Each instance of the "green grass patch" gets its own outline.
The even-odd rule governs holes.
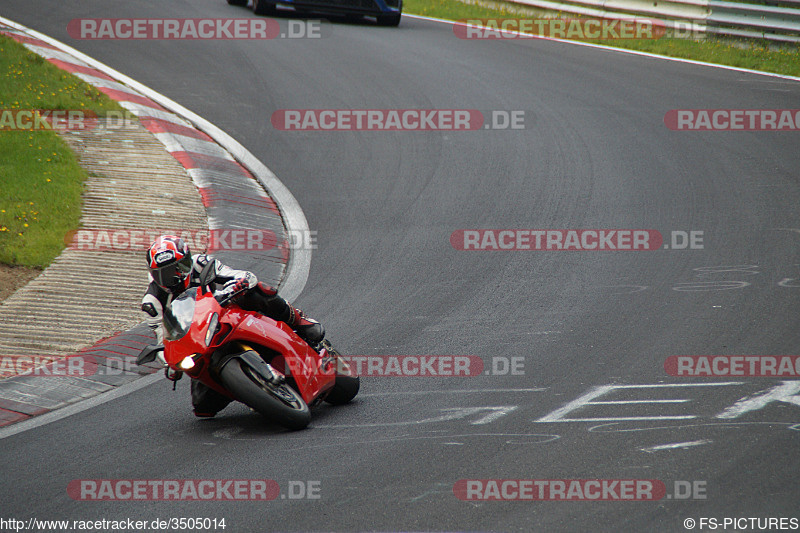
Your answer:
[[[665,36],[659,39],[623,39],[585,40],[589,42],[619,48],[630,49],[667,56],[794,76],[800,76],[800,46],[788,44],[780,45],[769,41],[732,39],[712,36],[699,40],[684,38],[674,38]],[[575,18],[578,16],[565,13],[550,12],[499,0],[487,0],[476,3],[467,3],[457,0],[404,0],[403,12],[456,21],[470,19],[549,18],[560,16],[567,18]]]
[[[1,130],[0,135],[0,236],[0,263],[40,268],[48,265],[65,247],[64,238],[67,232],[78,228],[82,204],[83,183],[87,175],[79,165],[75,155],[54,131]],[[8,37],[0,36],[0,111],[12,109],[73,110],[91,110],[99,115],[108,110],[122,111],[118,104],[78,78],[61,70]]]

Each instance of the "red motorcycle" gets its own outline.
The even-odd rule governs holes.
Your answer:
[[[163,345],[151,345],[144,348],[137,358],[138,365],[153,362],[161,351],[167,378],[176,382],[184,373],[231,399],[242,402],[271,420],[289,429],[296,430],[307,426],[311,420],[310,408],[324,401],[335,405],[347,403],[355,397],[361,387],[358,379],[326,339],[316,351],[286,324],[252,311],[244,310],[231,301],[238,294],[212,291],[213,285],[205,284],[210,272],[202,272],[200,278],[203,284],[188,289],[166,306],[163,317],[165,333]]]

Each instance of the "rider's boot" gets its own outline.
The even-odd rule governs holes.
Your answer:
[[[191,379],[191,392],[194,415],[200,418],[212,418],[221,410],[232,401],[223,395],[208,387],[199,381]]]
[[[307,316],[299,309],[291,307],[292,317],[289,323],[293,330],[310,345],[313,347],[323,340],[325,333],[324,327],[317,321]]]

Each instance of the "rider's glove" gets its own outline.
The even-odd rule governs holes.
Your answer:
[[[223,287],[225,291],[231,294],[235,294],[246,290],[250,288],[248,280],[244,278],[239,278],[228,281]]]

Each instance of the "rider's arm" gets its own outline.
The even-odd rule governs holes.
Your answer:
[[[277,289],[259,282],[254,274],[248,271],[233,269],[210,256],[203,254],[195,257],[196,269],[198,273],[211,261],[215,261],[216,277],[214,282],[229,287],[234,283],[240,280],[246,281],[247,285],[246,293],[251,299],[249,303],[262,313],[276,320],[282,321],[293,327],[301,327],[305,325],[311,325],[312,321],[303,315],[301,311],[295,308],[278,294]],[[320,334],[320,341],[324,333],[324,329]],[[258,290],[249,290],[258,287]]]
[[[151,282],[142,300],[141,308],[145,315],[145,321],[150,328],[155,333],[157,340],[157,344],[163,343],[163,329],[162,320],[164,303],[168,297],[167,293],[161,289],[151,278]]]
[[[213,256],[202,254],[195,258],[195,264],[198,272],[202,270],[209,261],[215,261],[215,272],[216,276],[214,282],[223,286],[232,281],[239,280],[243,280],[247,282],[247,288],[251,289],[258,284],[258,279],[252,272],[234,269],[213,258]]]

